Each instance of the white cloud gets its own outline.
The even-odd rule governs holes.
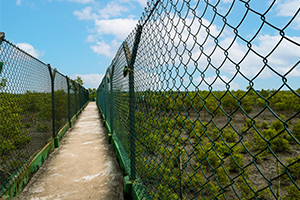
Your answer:
[[[114,40],[110,43],[112,44],[108,44],[104,41],[98,41],[97,40],[96,45],[91,45],[90,47],[93,51],[99,55],[100,54],[104,55],[108,57],[113,58],[117,50],[117,49],[121,43],[117,42],[117,40]]]
[[[95,1],[93,0],[68,0],[68,2],[72,2],[79,3],[83,4],[92,3]]]
[[[115,35],[117,39],[124,40],[127,35],[134,29],[138,21],[139,20],[118,18],[119,19],[101,20],[96,20],[95,23],[96,29],[99,35]]]
[[[222,3],[233,3],[233,0],[222,0]]]
[[[88,88],[97,88],[99,85],[104,75],[105,74],[75,74],[70,76],[71,79],[76,79],[78,75],[79,76],[81,77],[84,83],[84,86]]]
[[[138,22],[138,20],[134,20],[132,14],[127,18],[122,18],[110,19],[108,18],[120,16],[123,12],[127,12],[129,9],[115,2],[112,2],[108,4],[102,9],[98,10],[97,14],[93,12],[95,9],[91,7],[87,7],[79,11],[77,10],[72,13],[80,20],[92,20],[95,22],[94,31],[98,32],[98,37],[104,35],[113,35],[120,40],[124,40],[127,35],[133,30]],[[101,50],[96,48],[99,46],[106,48],[100,53],[106,52],[105,56],[110,48],[103,42],[98,42],[95,35],[89,35],[86,40],[88,42],[97,42],[97,44],[92,46],[92,47],[95,52],[99,52]]]
[[[96,37],[97,39],[97,35],[88,35],[85,41],[85,42],[92,43],[97,41]]]
[[[22,2],[22,0],[17,0],[16,3],[17,6],[21,6]]]
[[[99,15],[103,18],[106,19],[110,18],[111,17],[115,17],[120,16],[122,12],[127,12],[128,10],[128,8],[124,6],[117,4],[119,3],[113,2],[109,2],[111,3],[107,4],[105,8],[98,10]]]
[[[284,1],[279,1],[279,3],[277,5],[276,10],[278,10],[277,15],[277,16],[292,17],[295,15],[300,6],[300,1],[298,0],[282,0]],[[300,30],[300,18],[299,13],[294,19],[295,25],[293,27],[294,29],[299,30]]]
[[[94,21],[101,19],[108,19],[111,17],[116,17],[121,15],[123,11],[124,12],[128,12],[128,8],[119,4],[115,2],[111,2],[105,6],[103,9],[99,9],[97,13],[99,14],[93,13],[91,12],[96,9],[94,9],[91,7],[87,7],[83,9],[80,11],[77,10],[73,12],[74,15],[78,17],[79,20],[96,20]]]
[[[18,47],[31,55],[36,58],[40,57],[44,55],[44,52],[41,52],[33,47],[33,46],[27,43],[17,43],[16,46],[18,46]]]
[[[119,0],[119,2],[131,2],[135,1],[139,3],[141,7],[146,7],[147,5],[147,0]]]
[[[136,0],[142,7],[146,7],[147,5],[147,0]]]
[[[92,7],[87,7],[83,9],[82,12],[78,11],[77,10],[73,12],[74,15],[78,17],[79,20],[89,20],[94,18],[91,16]]]
[[[280,16],[284,16],[288,17],[289,16],[293,16],[299,8],[300,4],[300,1],[298,0],[284,0],[282,1],[278,4],[276,10],[277,8],[278,12],[277,15]]]

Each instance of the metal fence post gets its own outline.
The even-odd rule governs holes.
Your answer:
[[[73,83],[75,94],[75,111],[77,113],[75,113],[77,117],[78,107],[77,97],[78,99],[77,94],[77,85],[74,81]]]
[[[80,83],[79,86],[79,106],[78,110],[81,110],[82,104],[82,89]]]
[[[73,126],[71,124],[71,113],[70,98],[70,81],[68,77],[66,76],[67,81],[68,93],[68,115],[69,127]]]
[[[5,33],[4,32],[0,32],[0,44],[1,46],[3,39],[4,41],[5,35]],[[2,72],[3,64],[4,64],[0,59],[0,74]]]
[[[115,66],[113,65],[112,67],[112,71],[109,78],[110,78],[110,124],[111,134],[113,134],[114,127],[113,122],[113,82],[112,84],[113,80],[114,70]]]
[[[57,137],[56,136],[55,131],[55,104],[54,89],[54,82],[56,71],[56,70],[55,68],[52,73],[52,69],[50,64],[49,64],[47,65],[49,70],[51,81],[51,87],[52,103],[52,126],[53,138]]]
[[[135,152],[135,125],[135,104],[134,77],[134,65],[141,36],[143,27],[140,25],[138,25],[133,47],[129,65],[129,70],[130,68],[129,75],[129,112],[130,132],[130,148],[131,168],[131,180],[134,181],[136,177],[136,169],[135,165],[136,161]]]
[[[5,33],[4,32],[0,32],[0,45],[1,45],[3,40],[5,37]]]

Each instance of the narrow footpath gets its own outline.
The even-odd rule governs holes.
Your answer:
[[[31,180],[18,197],[17,200],[73,200],[97,199],[104,200],[123,200],[123,177],[111,145],[108,144],[106,131],[100,122],[100,116],[95,102],[90,102],[82,112],[78,119],[73,126],[65,135],[60,142],[60,146],[52,152],[48,158]]]

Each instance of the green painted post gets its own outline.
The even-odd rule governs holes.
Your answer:
[[[0,32],[0,44],[1,46],[3,39],[4,41],[5,35],[5,33],[4,32]]]
[[[5,33],[4,32],[0,32],[0,44],[1,46],[3,39],[4,41],[5,35]],[[2,60],[0,63],[0,74],[2,72],[3,66],[4,64]]]
[[[129,112],[130,132],[130,148],[131,168],[131,180],[134,181],[136,177],[136,169],[135,165],[136,161],[135,152],[135,141],[136,137],[135,132],[135,104],[134,77],[134,65],[141,36],[142,32],[142,26],[138,25],[134,43],[130,60],[129,67],[130,71],[129,72]]]
[[[112,69],[110,76],[110,126],[111,132],[110,134],[112,135],[114,132],[113,133],[114,129],[113,114],[113,85],[112,81],[113,83],[113,79],[115,64],[114,66],[113,64]],[[109,143],[111,143],[112,137],[112,136],[109,136]]]
[[[79,85],[79,110],[81,110],[82,106],[82,87],[83,86]]]
[[[77,86],[75,82],[73,82],[73,84],[75,95],[75,114],[77,115],[78,110],[77,106],[78,108],[77,97]]]
[[[73,126],[71,124],[71,113],[70,108],[71,110],[70,101],[70,81],[68,77],[66,77],[67,82],[68,94],[68,115],[69,127]]]
[[[53,138],[57,137],[56,136],[55,131],[55,105],[54,90],[54,82],[56,71],[56,70],[55,68],[52,73],[52,69],[51,66],[52,65],[48,64],[49,73],[50,73],[51,82],[51,86],[52,102],[52,126]]]

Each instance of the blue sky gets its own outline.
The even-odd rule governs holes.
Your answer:
[[[60,72],[74,78],[78,75],[82,77],[85,83],[85,87],[97,87],[122,42],[136,25],[146,5],[147,0],[130,0],[108,1],[86,0],[0,0],[0,31],[5,32],[7,39],[46,63],[50,63],[53,68],[57,68]],[[300,58],[300,50],[299,46],[284,40],[268,59],[269,63],[277,72],[283,74],[295,67],[287,77],[289,85],[295,89],[300,88],[300,66],[295,64]],[[292,18],[300,7],[300,0],[277,0],[266,16],[266,21],[279,28],[283,28]],[[252,43],[253,49],[262,55],[266,56],[278,42],[281,37],[278,31],[267,25],[265,25]],[[278,88],[282,85],[282,79],[270,70],[266,69],[255,80],[255,88],[259,89],[263,88],[267,89]],[[249,12],[243,23],[239,27],[239,34],[249,40],[256,32],[262,22],[259,15]],[[251,52],[241,65],[241,71],[249,78],[254,77],[263,65],[262,60]],[[227,19],[232,26],[237,26],[246,10],[243,3],[236,1]],[[300,44],[300,13],[285,30],[286,36],[297,43]],[[234,43],[229,52],[232,59],[237,62],[241,59],[247,50],[247,44],[239,38]],[[252,0],[249,4],[250,8],[262,13],[268,9],[272,1],[268,0]],[[208,83],[215,81],[215,89],[225,89],[225,85],[220,79],[216,79],[215,70],[208,70],[205,79]],[[226,63],[222,69],[221,74],[222,79],[228,82],[234,75],[235,69],[231,63]],[[220,38],[219,43],[225,47],[231,43],[234,36],[232,29],[227,27]],[[231,83],[231,89],[245,89],[250,83],[238,75]],[[210,29],[211,34],[217,36],[223,24],[222,19],[217,17]],[[225,14],[234,0],[221,0],[217,8],[220,13]],[[212,64],[218,66],[224,57],[224,52],[216,51],[212,57]],[[203,17],[203,23],[209,24],[214,13],[210,7]],[[215,44],[211,37],[205,45],[205,50],[208,54]],[[196,14],[201,15],[206,4],[203,0],[201,0]],[[199,69],[207,64],[206,57],[198,61]],[[200,73],[192,77],[196,83],[201,81]],[[197,34],[197,38],[200,42],[205,36],[206,32]],[[197,22],[190,27],[193,31],[198,29]],[[186,44],[192,46],[194,41],[190,38]],[[183,77],[186,85],[188,85],[189,77]],[[185,22],[190,22],[193,16],[188,16]],[[193,50],[193,56],[199,55],[199,51]],[[196,5],[198,1],[191,1],[190,6]],[[216,4],[218,0],[210,0],[210,4]],[[199,88],[207,89],[205,83]],[[193,67],[189,66],[188,71],[192,71]],[[182,32],[183,37],[188,34]],[[183,58],[189,58],[185,54]],[[186,12],[183,8],[182,13]]]
[[[45,63],[50,63],[53,68],[57,68],[60,72],[73,78],[78,75],[82,77],[85,83],[84,87],[97,87],[101,81],[102,77],[121,43],[134,27],[143,12],[146,1],[142,0],[103,1],[89,0],[0,0],[0,31],[6,33],[6,39],[12,42],[36,57]],[[125,28],[119,29],[121,25],[125,26]]]

